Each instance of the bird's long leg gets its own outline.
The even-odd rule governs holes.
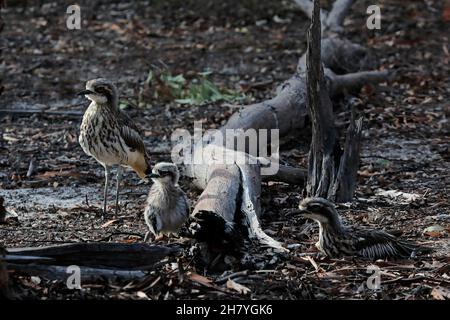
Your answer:
[[[122,168],[119,164],[117,171],[117,175],[116,177],[117,179],[116,184],[117,182],[116,189],[116,201],[115,205],[116,205],[115,209],[115,213],[117,217],[119,205],[119,196],[120,182],[122,175]]]
[[[107,212],[107,203],[108,189],[110,174],[110,167],[109,167],[105,165],[105,178],[104,195],[103,213],[104,217],[105,216]]]

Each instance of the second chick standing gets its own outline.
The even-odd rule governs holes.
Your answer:
[[[145,235],[144,242],[147,242],[151,232],[156,237],[163,235],[178,234],[180,229],[189,217],[189,203],[185,193],[178,185],[179,173],[177,166],[174,163],[162,162],[154,166],[152,172],[148,177],[152,179],[154,183],[151,188],[147,200],[147,204],[144,213],[145,220],[150,230]]]

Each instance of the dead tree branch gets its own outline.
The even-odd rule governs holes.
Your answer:
[[[319,0],[314,0],[314,8],[312,22],[308,34],[307,65],[307,100],[312,122],[312,138],[309,156],[308,179],[306,190],[308,196],[317,196],[340,202],[351,201],[356,184],[356,175],[359,164],[359,156],[362,122],[361,118],[356,125],[353,114],[351,120],[343,153],[336,137],[332,104],[330,100],[321,59],[321,29]],[[348,89],[354,84],[359,84],[358,80],[373,74],[363,73],[354,74],[339,76],[335,76],[331,82],[340,87]],[[337,77],[341,80],[347,80],[342,83],[336,81]],[[379,77],[383,79],[379,73],[375,77]]]
[[[353,0],[336,0],[333,4],[332,8],[329,14],[328,15],[326,24],[332,29],[335,30],[340,31],[342,27],[343,22],[348,13],[349,10],[353,2]]]
[[[262,176],[262,181],[268,181],[281,182],[293,185],[304,185],[306,181],[307,177],[307,170],[305,169],[292,167],[288,166],[280,165],[278,172],[272,176]]]
[[[323,10],[320,11],[320,16],[321,24],[323,31],[327,31],[340,32],[343,30],[342,25],[344,20],[347,15],[350,8],[353,3],[353,0],[336,0],[333,4],[332,8],[330,12]],[[309,0],[293,0],[305,14],[311,19],[313,15],[313,10],[314,6],[313,1]]]
[[[308,114],[307,99],[319,99],[326,108],[326,113],[320,108],[314,113],[316,130],[329,149],[336,145],[331,103],[330,98],[368,83],[376,83],[386,81],[389,73],[382,71],[359,72],[361,66],[353,62],[366,54],[366,49],[338,36],[328,37],[321,40],[319,36],[316,40],[316,54],[315,65],[321,66],[315,69],[316,83],[320,85],[320,92],[325,93],[307,98],[306,54],[300,58],[295,74],[278,88],[276,96],[269,100],[243,107],[231,116],[227,123],[217,131],[219,135],[226,136],[226,131],[230,129],[240,130],[234,139],[245,137],[247,129],[262,130],[278,130],[280,139],[304,127]],[[261,170],[267,163],[256,154],[248,154],[249,150],[239,148],[234,145],[230,148],[225,142],[212,133],[207,133],[201,141],[197,141],[189,153],[190,159],[204,159],[199,162],[184,162],[184,172],[203,191],[194,209],[194,216],[201,214],[200,231],[205,224],[201,221],[223,221],[218,224],[227,230],[236,230],[232,226],[238,222],[246,229],[249,237],[264,245],[283,250],[282,245],[264,233],[259,222],[261,211],[259,200],[261,181],[278,180],[283,174],[265,176],[261,174]],[[335,32],[342,23],[353,1],[336,0],[330,13],[323,12],[321,16],[328,22],[325,31]],[[324,172],[324,176],[330,185],[338,176],[347,176],[349,168],[341,168],[333,159],[324,158],[330,165],[317,167],[312,175],[317,183],[321,182],[322,168],[334,167],[333,172]],[[230,156],[241,156],[258,161],[248,164],[226,164],[215,161],[222,152]],[[340,198],[344,182],[330,189],[314,183],[310,190],[316,190],[319,186]],[[358,145],[346,147],[344,162],[355,162],[354,153],[358,151]],[[312,1],[295,0],[308,15],[312,17]],[[356,140],[361,128],[361,123],[358,122],[349,128]],[[314,26],[317,32],[317,20],[320,26],[321,20],[319,15]],[[226,232],[221,235],[214,231],[215,238],[225,236]],[[267,144],[276,149],[271,140],[267,139]],[[344,188],[351,189],[352,183],[347,183]],[[341,75],[342,70],[353,73]],[[209,214],[213,219],[205,219]],[[319,73],[327,76],[317,77]],[[325,156],[333,156],[331,152]],[[207,234],[201,231],[197,234]],[[341,199],[348,197],[343,195]],[[297,178],[302,176],[301,172]]]
[[[30,276],[37,276],[45,278],[49,280],[66,280],[71,274],[67,272],[67,267],[65,266],[46,265],[34,264],[16,264],[8,263],[7,266],[8,270],[15,273]],[[96,282],[100,280],[108,279],[133,280],[145,277],[146,273],[140,270],[117,270],[101,268],[82,267],[80,269],[80,279],[82,283],[89,282]]]
[[[63,266],[75,265],[82,266],[89,268],[102,268],[116,270],[147,270],[153,268],[154,265],[166,257],[176,255],[180,250],[176,247],[161,246],[139,243],[132,244],[112,243],[75,243],[51,246],[39,247],[11,248],[7,249],[7,254],[4,261],[16,264],[28,264],[30,263],[42,265]]]

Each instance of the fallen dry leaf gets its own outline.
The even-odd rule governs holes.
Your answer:
[[[189,279],[192,281],[199,283],[208,287],[214,287],[212,284],[212,280],[206,277],[200,275],[192,272],[188,274]]]
[[[113,223],[118,221],[118,219],[113,219],[111,220],[110,220],[105,223],[101,225],[101,228],[105,228],[112,224],[113,224]]]
[[[436,287],[431,291],[431,295],[434,299],[439,300],[443,300],[450,299],[450,290],[446,288],[440,287]]]
[[[136,243],[137,241],[136,239],[132,238],[128,239],[126,239],[120,242],[125,243]]]
[[[443,236],[446,231],[447,230],[443,227],[439,225],[432,225],[434,226],[430,226],[424,229],[423,234],[430,237],[437,238]]]

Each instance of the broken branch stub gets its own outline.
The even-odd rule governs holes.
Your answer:
[[[344,147],[344,151],[341,157],[337,176],[331,188],[330,198],[335,199],[336,202],[348,202],[352,201],[353,195],[356,188],[357,172],[360,160],[360,151],[363,119],[361,118],[355,121],[354,117],[354,113],[352,110],[352,115],[350,120],[350,124],[348,128]]]
[[[311,25],[308,31],[307,37],[308,41],[306,62],[307,76],[307,104],[309,109],[312,126],[312,138],[308,162],[308,180],[306,190],[308,196],[328,197],[328,189],[335,177],[336,170],[333,155],[336,143],[336,136],[332,105],[326,89],[325,79],[321,59],[321,33],[320,8],[317,1],[315,0]]]
[[[319,1],[315,0],[311,25],[308,34],[308,44],[306,61],[307,71],[307,102],[312,124],[312,138],[308,162],[308,179],[306,189],[307,196],[323,197],[336,202],[344,202],[351,201],[356,184],[356,175],[359,164],[359,157],[362,123],[362,119],[358,119],[356,126],[353,114],[350,123],[343,152],[340,147],[336,135],[332,105],[327,88],[321,58],[321,30]]]

